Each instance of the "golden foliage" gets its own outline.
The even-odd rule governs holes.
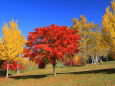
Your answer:
[[[88,55],[87,57],[87,49],[86,49],[88,37],[89,36],[91,35],[91,28],[95,27],[94,26],[93,22],[91,22],[87,23],[87,19],[82,15],[80,16],[80,20],[74,18],[72,19],[73,23],[73,26],[70,28],[73,30],[78,30],[80,35],[81,35],[81,40],[79,42],[79,51],[80,49],[79,53],[83,58],[87,59]]]
[[[5,24],[4,22],[4,25],[2,29],[3,35],[3,41],[0,37],[0,59],[3,60],[9,61],[19,58],[19,55],[23,53],[23,47],[25,46],[23,46],[26,41],[24,35],[22,35],[20,29],[19,31],[18,26],[16,22],[14,24],[14,20],[13,19],[10,23],[9,21],[10,27],[10,29],[7,24],[8,23]]]
[[[107,46],[110,50],[110,54],[112,57],[113,59],[115,56],[115,4],[114,0],[111,2],[111,8],[112,6],[113,14],[111,10],[110,12],[110,8],[109,5],[106,9],[106,13],[104,14],[102,24],[104,28],[102,29],[103,37],[105,41],[105,46]]]

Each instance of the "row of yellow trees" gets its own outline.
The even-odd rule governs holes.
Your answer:
[[[76,29],[78,30],[80,35],[81,35],[81,40],[79,42],[79,53],[78,55],[83,58],[83,63],[84,63],[89,59],[89,55],[92,59],[92,63],[97,64],[99,63],[97,62],[102,62],[102,60],[101,56],[107,57],[108,56],[113,57],[111,58],[115,58],[115,4],[114,0],[111,3],[111,8],[112,6],[113,14],[112,11],[108,8],[110,8],[109,5],[106,9],[106,12],[103,17],[102,24],[102,26],[98,24],[94,25],[94,23],[92,22],[87,23],[87,21],[85,17],[84,16],[80,16],[80,20],[73,18],[73,26],[71,27],[70,28],[74,30]]]

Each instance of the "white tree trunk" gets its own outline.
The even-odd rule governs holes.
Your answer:
[[[8,78],[8,74],[9,66],[9,60],[7,63],[7,69],[6,74],[6,78]]]
[[[73,67],[73,57],[71,57],[71,67]]]
[[[19,71],[19,67],[17,66],[16,74],[17,73],[18,75]]]
[[[93,54],[92,63],[93,64],[95,64],[95,61],[94,56]]]
[[[53,75],[56,76],[56,64],[53,64]]]
[[[108,56],[107,54],[106,61],[108,61]]]
[[[102,56],[100,59],[100,63],[102,63]]]
[[[96,55],[96,64],[98,64],[98,55]]]

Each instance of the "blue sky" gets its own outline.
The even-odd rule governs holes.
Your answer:
[[[103,14],[104,15],[106,7],[111,4],[111,0],[0,0],[0,37],[2,37],[2,27],[4,23],[4,22],[8,22],[7,23],[13,19],[18,21],[18,25],[19,29],[21,29],[22,34],[24,34],[27,38],[28,32],[33,31],[34,28],[39,27],[46,26],[52,24],[61,25],[72,26],[72,18],[79,18],[81,14],[82,15],[85,15],[86,19],[87,17],[88,22],[91,21],[95,23],[95,24],[97,23],[101,24],[102,18]]]

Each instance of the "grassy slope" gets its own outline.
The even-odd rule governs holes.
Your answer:
[[[1,79],[0,84],[0,86],[115,86],[115,61],[110,61],[112,62],[106,62],[102,65],[88,65],[80,67],[76,67],[58,68],[56,69],[57,73],[57,76],[53,77],[52,73],[52,69],[53,68],[49,67],[45,69],[40,69],[24,72],[26,73],[21,73],[17,75],[13,75],[10,79],[6,80],[5,79]]]

